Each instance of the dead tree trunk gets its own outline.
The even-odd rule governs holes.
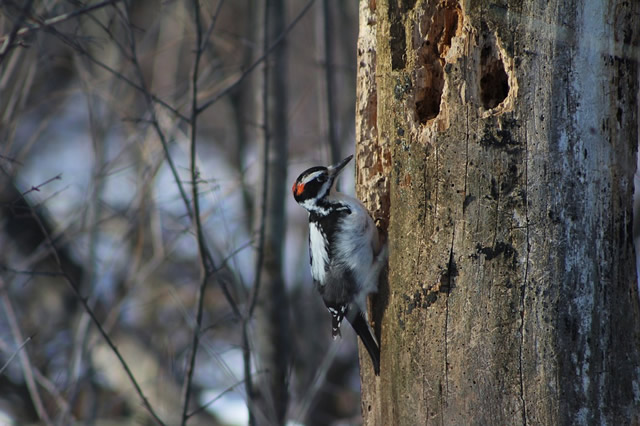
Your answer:
[[[376,214],[387,218],[390,250],[389,283],[375,300],[374,318],[381,333],[382,361],[380,378],[363,377],[363,412],[366,424],[638,424],[640,420],[640,322],[632,232],[632,197],[637,145],[638,35],[639,3],[613,0],[470,2],[442,1],[361,0],[357,121],[359,194]]]

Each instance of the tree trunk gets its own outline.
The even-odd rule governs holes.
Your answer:
[[[260,226],[261,242],[258,265],[258,276],[254,289],[257,293],[256,317],[256,340],[259,360],[258,387],[252,407],[257,425],[271,425],[284,424],[288,401],[288,379],[290,354],[289,331],[289,309],[282,269],[283,244],[285,240],[285,197],[288,193],[287,176],[287,95],[286,44],[283,40],[273,51],[265,64],[259,101],[263,123],[263,181],[265,194],[263,200],[263,214]],[[264,51],[281,35],[285,27],[285,5],[283,0],[269,0],[264,3],[264,26],[265,30]]]
[[[357,121],[358,193],[375,215],[388,216],[390,257],[388,283],[375,300],[373,317],[381,333],[381,377],[364,376],[362,389],[365,424],[640,424],[640,324],[631,211],[637,145],[638,33],[638,3],[612,0],[473,2],[439,1],[361,0]]]

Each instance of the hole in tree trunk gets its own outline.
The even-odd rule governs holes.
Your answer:
[[[444,85],[444,74],[443,70],[446,55],[451,45],[451,40],[462,27],[462,14],[459,4],[455,1],[443,1],[434,8],[425,11],[419,22],[418,31],[414,38],[414,43],[420,44],[417,49],[418,55],[418,67],[416,71],[415,111],[417,121],[424,124],[438,116]]]
[[[480,65],[480,95],[482,104],[485,109],[492,109],[498,106],[508,96],[510,88],[502,56],[498,48],[495,35],[490,32],[484,21],[482,25],[483,41],[481,50]]]

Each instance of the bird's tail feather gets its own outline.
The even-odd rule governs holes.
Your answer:
[[[362,341],[370,356],[373,364],[375,374],[379,376],[380,370],[380,350],[377,342],[369,326],[366,321],[362,312],[359,310],[355,316],[348,315],[347,317],[355,331]]]

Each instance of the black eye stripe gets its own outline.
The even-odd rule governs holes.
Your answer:
[[[315,179],[305,184],[305,192],[311,194],[317,194],[321,187],[323,182],[322,182],[317,179]]]

